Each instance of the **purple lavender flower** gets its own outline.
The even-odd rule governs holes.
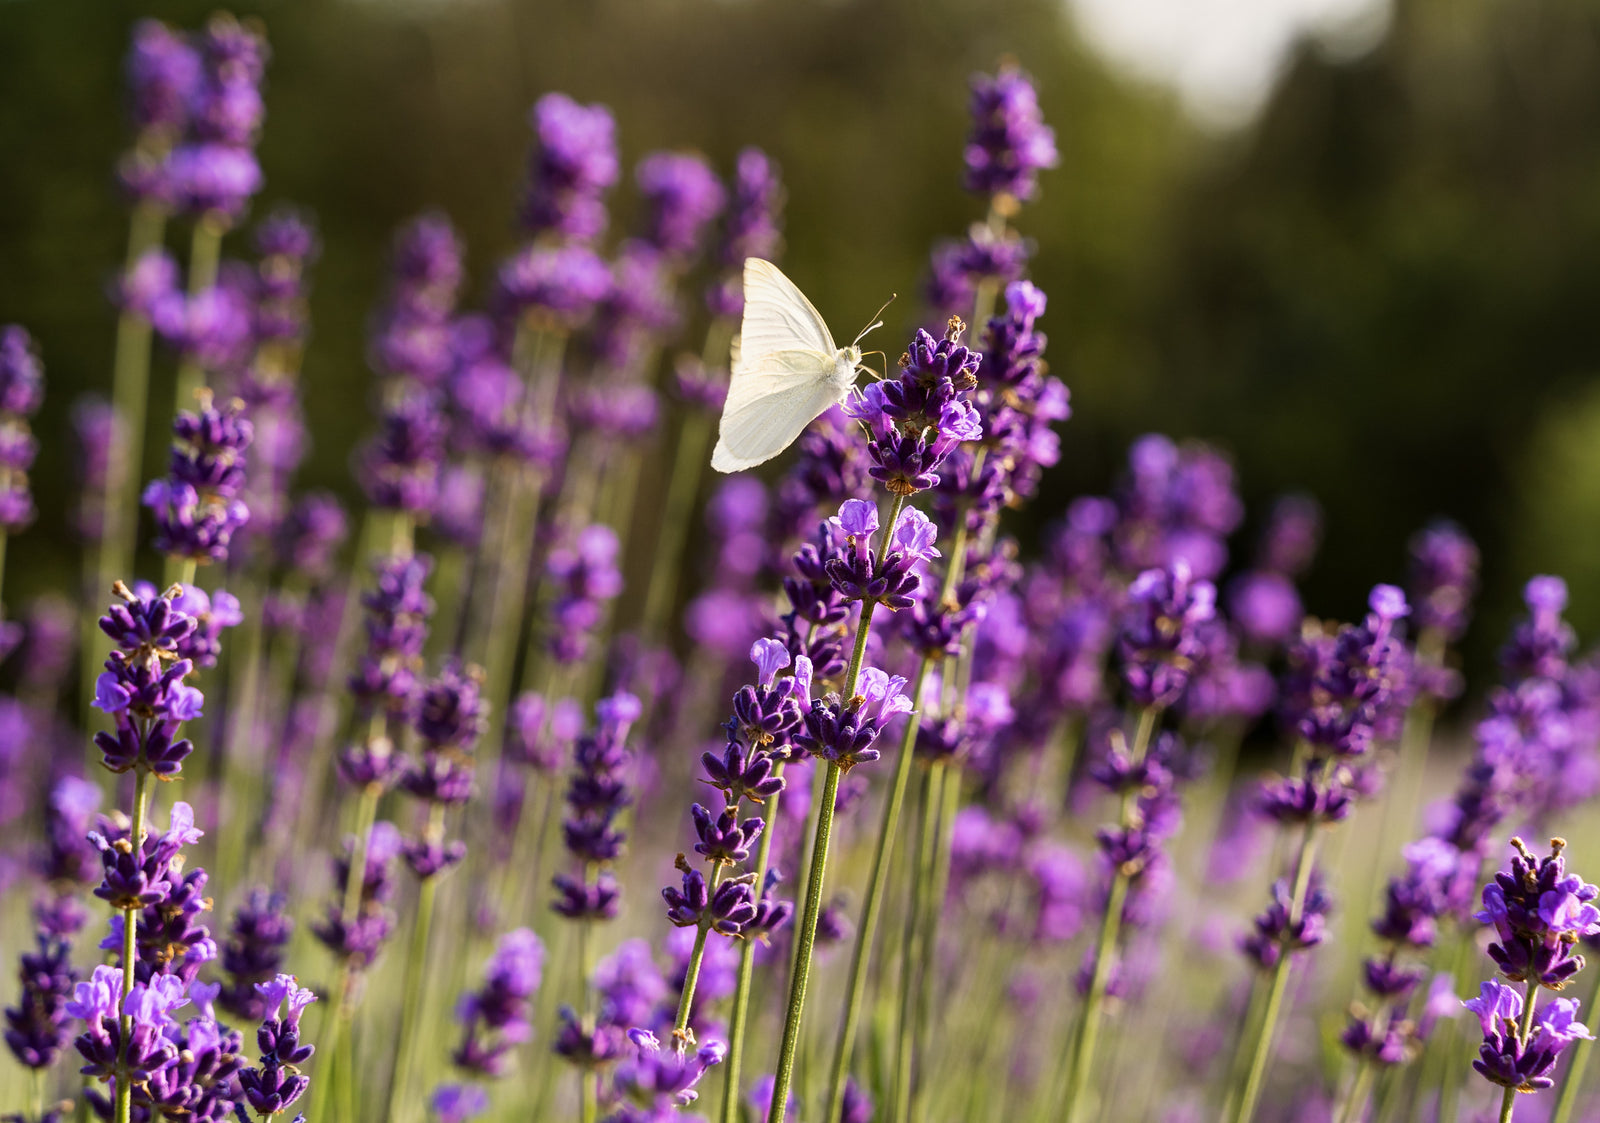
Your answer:
[[[209,392],[203,392],[197,411],[181,411],[173,425],[174,438],[168,478],[150,482],[142,500],[154,512],[157,524],[156,549],[170,556],[205,561],[226,561],[232,536],[247,522],[250,513],[238,496],[245,483],[245,451],[253,437],[252,424],[242,416],[244,403],[234,400],[217,409]]]
[[[463,1040],[451,1057],[455,1064],[466,1072],[492,1077],[504,1076],[507,1056],[514,1047],[532,1038],[530,1000],[540,985],[544,954],[543,944],[530,929],[522,928],[503,935],[486,968],[484,986],[478,991],[462,996],[455,1015],[463,1027]]]
[[[401,716],[409,710],[417,684],[416,672],[427,635],[427,622],[434,605],[423,589],[433,562],[425,554],[408,557],[391,557],[375,563],[376,586],[361,598],[367,611],[368,649],[361,657],[348,685],[366,714],[382,709]]]
[[[564,94],[551,92],[540,99],[529,114],[537,142],[530,159],[529,185],[522,213],[524,225],[534,236],[548,232],[567,239],[591,241],[604,231],[607,221],[603,195],[617,181],[620,172],[615,143],[615,124],[610,110],[601,105],[583,106]]]
[[[1015,67],[1003,67],[995,76],[977,74],[972,81],[971,114],[974,127],[965,152],[966,188],[980,194],[1008,196],[1021,203],[1032,199],[1037,189],[1037,171],[1056,166],[1058,159],[1053,130],[1044,125],[1031,79]]]
[[[315,1052],[315,1046],[300,1043],[300,1020],[305,1007],[317,1000],[313,991],[299,987],[294,975],[277,974],[273,979],[256,985],[262,1011],[256,1041],[261,1054],[259,1067],[241,1067],[238,1071],[239,1089],[246,1104],[262,1119],[274,1118],[295,1103],[309,1087],[309,1079],[298,1070]]]
[[[560,895],[552,907],[568,919],[612,919],[616,914],[619,890],[614,876],[608,868],[623,852],[627,835],[617,827],[617,819],[633,798],[627,778],[634,759],[625,742],[630,728],[642,711],[637,698],[622,692],[601,701],[596,707],[597,730],[578,739],[574,753],[576,769],[566,792],[568,815],[562,826],[567,849],[580,865],[580,875],[557,874],[553,882]]]
[[[1449,522],[1438,522],[1417,533],[1409,542],[1411,599],[1415,609],[1414,623],[1420,631],[1436,631],[1445,643],[1457,642],[1465,632],[1470,618],[1472,598],[1476,591],[1479,553],[1475,544],[1460,528]]]
[[[0,328],[0,532],[15,533],[30,524],[35,514],[28,474],[38,451],[27,420],[39,408],[43,393],[43,368],[31,336],[21,326],[10,325]]]
[[[429,1109],[439,1123],[464,1123],[486,1112],[490,1106],[487,1092],[475,1085],[445,1084],[436,1088],[429,1100]]]
[[[287,900],[282,894],[271,893],[263,888],[254,888],[236,911],[221,952],[221,965],[228,978],[217,999],[223,1009],[245,1021],[260,1022],[267,1014],[267,999],[260,987],[273,981],[280,973],[286,948],[294,929],[294,922],[286,912]]]
[[[145,19],[135,24],[124,66],[130,115],[137,132],[176,135],[187,123],[190,107],[201,78],[200,58],[194,46],[183,36],[157,20]]]
[[[626,1102],[619,1112],[610,1118],[617,1123],[642,1123],[676,1117],[678,1109],[694,1103],[698,1097],[696,1087],[708,1069],[724,1060],[726,1046],[719,1040],[708,1040],[691,1053],[684,1054],[674,1050],[663,1050],[655,1033],[637,1027],[627,1032],[635,1051],[618,1065],[614,1078],[616,1089]]]
[[[753,257],[770,260],[776,256],[781,243],[780,220],[783,192],[777,164],[758,148],[745,148],[737,156],[722,240],[717,251],[717,263],[724,275],[707,288],[706,305],[713,315],[733,319],[741,315],[743,308],[742,272],[745,258]]]
[[[103,764],[114,773],[140,767],[164,777],[175,777],[194,746],[177,734],[182,724],[200,717],[204,698],[199,691],[183,683],[194,663],[179,656],[180,645],[194,632],[197,622],[173,606],[179,591],[176,587],[161,597],[140,599],[119,582],[115,590],[125,603],[111,606],[99,627],[120,645],[108,658],[96,684],[95,707],[114,716],[116,732],[97,732],[94,742],[104,755]]]
[[[1139,575],[1128,589],[1128,606],[1119,639],[1125,688],[1136,705],[1166,708],[1180,699],[1204,651],[1197,625],[1213,618],[1215,610],[1215,588],[1207,581],[1195,580],[1187,563],[1180,560],[1169,569],[1149,569]]]
[[[656,249],[683,265],[698,253],[706,227],[721,212],[727,195],[715,174],[700,156],[687,153],[658,152],[646,156],[640,161],[635,174],[636,184],[645,207],[644,236]]]
[[[93,395],[84,395],[73,401],[72,425],[75,438],[74,459],[80,487],[80,499],[73,516],[73,527],[86,542],[98,542],[107,530],[106,494],[117,492],[127,460],[127,427],[123,419],[108,401]]]
[[[1482,891],[1483,910],[1475,915],[1476,920],[1495,925],[1497,941],[1489,945],[1488,952],[1506,978],[1514,982],[1531,981],[1558,990],[1585,965],[1584,957],[1573,952],[1578,940],[1600,933],[1600,907],[1594,904],[1600,889],[1565,871],[1564,840],[1553,838],[1550,856],[1537,860],[1519,839],[1511,840],[1516,852],[1509,873],[1499,873]]]
[[[16,1005],[5,1010],[5,1042],[19,1062],[31,1069],[48,1069],[73,1035],[66,1005],[76,989],[77,975],[71,964],[71,943],[46,925],[36,936],[36,950],[21,956],[18,975],[20,986]]]
[[[436,505],[448,426],[438,394],[422,389],[398,395],[383,408],[379,431],[362,452],[357,471],[369,501],[375,506],[402,512],[423,521]]]
[[[616,534],[608,526],[593,524],[580,531],[571,545],[552,549],[545,570],[556,584],[557,591],[550,612],[552,630],[549,639],[550,652],[562,663],[574,663],[585,657],[592,634],[602,621],[607,604],[622,591],[622,576],[617,567],[617,557],[620,547]]]
[[[857,694],[848,700],[831,693],[813,701],[804,716],[804,732],[795,734],[794,745],[811,755],[840,765],[844,770],[877,760],[880,755],[874,746],[882,731],[896,715],[911,712],[911,701],[903,692],[907,680],[872,667],[862,667],[858,679]]]
[[[323,922],[312,925],[312,932],[338,959],[359,970],[371,965],[394,926],[395,918],[389,906],[397,889],[392,866],[403,849],[404,840],[399,830],[390,822],[378,821],[371,829],[365,850],[365,866],[359,890],[355,915],[346,917],[342,902],[330,902]],[[356,839],[346,839],[347,855],[334,861],[335,884],[347,885],[356,847]]]
[[[612,288],[612,275],[604,260],[588,246],[574,244],[551,247],[537,245],[526,248],[502,264],[496,278],[496,301],[510,318],[531,317],[570,329],[583,323]]]
[[[1462,1002],[1463,1006],[1478,1015],[1484,1039],[1472,1067],[1492,1083],[1521,1092],[1533,1092],[1554,1086],[1551,1074],[1562,1051],[1575,1041],[1595,1039],[1579,1018],[1577,999],[1552,999],[1536,1015],[1529,1036],[1522,1037],[1520,1022],[1524,1007],[1523,995],[1502,983],[1492,980],[1482,983],[1479,998]]]

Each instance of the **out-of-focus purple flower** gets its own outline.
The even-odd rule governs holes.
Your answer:
[[[594,631],[600,624],[607,606],[622,590],[623,578],[616,564],[620,546],[614,531],[601,524],[593,524],[580,531],[571,545],[552,549],[546,564],[546,573],[556,584],[556,593],[551,609],[550,651],[562,663],[573,663],[583,658]]]
[[[971,112],[973,128],[965,153],[967,189],[985,195],[1006,195],[1019,202],[1029,201],[1037,191],[1037,171],[1055,166],[1059,160],[1053,130],[1044,124],[1031,78],[1014,67],[1004,67],[995,75],[975,75],[972,81]]]
[[[717,262],[724,275],[707,288],[706,305],[713,315],[733,319],[741,315],[743,308],[742,272],[745,258],[754,257],[770,260],[776,256],[781,244],[780,216],[784,196],[777,164],[761,150],[754,147],[743,149],[737,157],[722,239],[717,252]]]
[[[597,730],[578,739],[574,752],[576,769],[565,794],[569,812],[563,824],[563,841],[579,867],[578,876],[559,874],[553,882],[560,895],[552,907],[568,919],[612,919],[616,914],[620,889],[608,867],[622,855],[627,836],[617,825],[618,818],[633,798],[627,779],[634,759],[626,744],[629,729],[642,710],[636,697],[621,692],[601,701],[596,707]]]
[[[604,260],[587,245],[570,244],[559,246],[531,245],[503,263],[497,275],[496,298],[505,311],[515,317],[529,316],[569,328],[582,324],[612,287],[612,275]]]
[[[276,537],[277,558],[283,566],[314,581],[324,580],[330,575],[336,554],[348,535],[348,522],[343,506],[330,492],[312,491],[299,498],[279,526]]]
[[[138,133],[178,134],[186,126],[192,102],[201,78],[200,57],[195,47],[186,37],[154,19],[144,19],[135,24],[124,68],[130,116]]]
[[[365,847],[365,861],[360,883],[355,914],[346,916],[342,900],[330,902],[324,920],[311,926],[312,933],[339,960],[357,970],[367,968],[376,958],[395,921],[390,905],[396,890],[393,865],[403,848],[404,840],[398,828],[388,821],[378,821],[371,827]],[[348,854],[334,861],[335,883],[342,887],[348,882],[357,846],[356,838],[348,838],[345,844]]]
[[[522,213],[524,226],[534,235],[549,233],[580,241],[591,241],[604,231],[607,221],[603,196],[618,179],[620,170],[616,151],[614,118],[607,107],[597,104],[584,107],[563,93],[551,93],[541,97],[529,114],[537,142],[530,158],[529,183]]]
[[[438,1123],[465,1123],[487,1112],[489,1105],[488,1093],[480,1086],[463,1084],[445,1084],[437,1087],[429,1098],[428,1107]]]
[[[251,891],[235,913],[221,951],[221,965],[228,978],[216,1001],[223,1009],[247,1022],[261,1022],[267,1013],[267,1000],[258,987],[278,978],[286,949],[295,924],[287,912],[287,898],[258,887]]]
[[[657,250],[684,264],[698,253],[706,228],[721,211],[726,200],[726,193],[721,183],[702,157],[688,153],[658,152],[645,156],[636,167],[635,181],[645,207],[644,236]]]
[[[491,1077],[503,1076],[507,1055],[517,1045],[531,1039],[530,1000],[540,985],[544,955],[544,945],[530,929],[521,928],[502,936],[486,968],[484,985],[480,990],[463,996],[455,1013],[463,1028],[463,1040],[451,1057],[455,1064],[465,1071]]]
[[[66,1005],[75,990],[78,976],[71,964],[71,943],[47,926],[37,933],[35,951],[22,953],[18,970],[19,990],[16,1005],[4,1010],[6,1044],[18,1061],[26,1067],[37,1070],[48,1069],[73,1035]]]
[[[409,710],[417,684],[417,672],[427,634],[427,620],[433,610],[433,602],[424,589],[433,562],[425,555],[390,557],[375,563],[375,586],[361,598],[367,613],[368,648],[358,661],[349,685],[366,715],[385,708],[392,714],[403,715]]]
[[[1205,651],[1198,626],[1215,616],[1215,588],[1207,581],[1194,579],[1187,563],[1180,560],[1169,569],[1149,569],[1140,574],[1129,587],[1127,608],[1118,643],[1122,658],[1124,684],[1136,705],[1170,707],[1180,698]]]
[[[1419,631],[1436,631],[1445,643],[1457,642],[1465,632],[1470,619],[1472,599],[1476,591],[1479,552],[1474,542],[1455,524],[1442,521],[1427,527],[1413,536],[1409,544],[1410,567],[1409,584],[1415,624]]]
[[[1246,639],[1258,644],[1276,646],[1285,644],[1298,634],[1304,611],[1300,597],[1292,580],[1282,573],[1269,570],[1253,570],[1242,574],[1228,584],[1228,607],[1230,616]]]

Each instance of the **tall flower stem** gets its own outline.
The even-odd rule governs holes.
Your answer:
[[[704,473],[707,449],[713,430],[713,415],[703,407],[692,404],[679,429],[676,454],[664,504],[643,615],[643,635],[652,641],[660,638],[677,592],[694,505]],[[708,329],[701,361],[707,366],[725,361],[735,328],[732,319],[718,316]]]
[[[132,1032],[132,1016],[124,1010],[120,1019],[121,1054],[119,1059],[115,1111],[115,1123],[129,1123],[131,1110],[131,1085],[127,1064]],[[124,1007],[133,987],[135,974],[136,940],[139,908],[135,906],[123,910],[122,979],[122,1003]],[[149,791],[149,772],[139,765],[135,770],[134,804],[129,839],[135,855],[141,851],[148,811]]]
[[[1520,1041],[1526,1046],[1531,1036],[1540,984],[1536,978],[1530,978],[1527,983],[1527,989],[1519,1032]],[[1504,1091],[1499,1116],[1499,1123],[1511,1123],[1517,1092],[1517,1088],[1508,1086]]]
[[[677,1053],[681,1056],[686,1052],[690,1039],[688,1027],[692,1014],[693,1002],[697,986],[706,944],[710,929],[708,919],[700,924],[687,966],[674,1025],[673,1040]],[[707,896],[714,895],[720,883],[724,868],[723,863],[719,862],[714,866]]]
[[[390,1095],[385,1118],[390,1123],[401,1118],[401,1105],[414,1102],[409,1095],[414,1058],[417,1017],[421,1009],[430,930],[436,895],[438,879],[436,875],[421,880],[411,942],[407,956],[401,1021],[395,1055],[395,1067],[390,1082]],[[442,805],[435,805],[433,811],[442,812]]]
[[[594,969],[592,920],[585,918],[578,921],[578,936],[579,985],[581,990],[582,1023],[585,1031],[592,1031],[594,1024],[593,995],[591,982]],[[580,1067],[579,1071],[580,1091],[580,1123],[595,1123],[598,1107],[597,1073]]]
[[[215,285],[218,273],[222,240],[227,228],[226,217],[217,212],[206,212],[197,221],[192,232],[188,278],[188,294],[192,298]],[[205,385],[205,371],[198,360],[190,355],[181,362],[177,375],[173,414],[195,402],[195,393]]]
[[[740,1075],[744,1044],[747,1030],[754,961],[754,941],[747,939],[741,943],[740,961],[733,1008],[730,1020],[728,1050],[724,1064],[724,1095],[720,1123],[738,1123]],[[754,885],[758,893],[764,884],[770,861],[772,841],[780,808],[781,792],[768,798],[766,805],[766,825],[758,846]],[[785,762],[775,762],[773,775],[782,778]]]
[[[148,321],[125,308],[118,316],[112,375],[111,400],[114,411],[125,427],[125,443],[120,464],[115,446],[110,451],[101,503],[101,532],[96,553],[94,587],[88,591],[95,599],[104,594],[119,577],[130,572],[138,520],[138,501],[143,451],[151,352],[152,329]],[[145,253],[162,241],[166,218],[164,209],[143,201],[132,212],[125,267],[131,269]],[[80,703],[83,728],[93,728],[91,706],[99,665],[84,657]],[[97,626],[95,614],[86,614],[82,652],[93,651]]]
[[[837,762],[829,761],[827,767],[822,792],[818,804],[804,912],[797,940],[797,947],[768,1123],[783,1123],[787,1110],[787,1101],[793,1070],[822,901],[828,851],[839,784],[844,769]],[[876,601],[863,601],[855,640],[841,694],[847,699],[855,695]],[[905,502],[905,496],[896,495],[886,524],[892,534]]]
[[[1249,1123],[1253,1118],[1264,1079],[1267,1062],[1272,1052],[1277,1022],[1280,1016],[1293,956],[1284,950],[1274,965],[1260,1026],[1253,1044],[1249,1069],[1234,1118],[1235,1123]],[[1309,886],[1317,843],[1317,822],[1313,819],[1305,825],[1297,858],[1290,908],[1290,925],[1299,921]]]
[[[1066,1123],[1073,1123],[1078,1118],[1097,1046],[1101,1015],[1116,951],[1129,882],[1128,876],[1119,868],[1113,872],[1090,981],[1069,1070],[1069,1079],[1060,1117]],[[1160,711],[1153,705],[1141,711],[1130,755],[1136,764],[1142,762],[1148,748]],[[1122,822],[1127,826],[1134,807],[1135,795],[1131,791],[1123,797]]]
[[[926,894],[931,889],[933,841],[938,830],[936,808],[941,801],[942,785],[945,779],[943,765],[935,765],[926,771],[921,802],[921,827],[916,859],[911,872],[911,896],[905,919],[905,938],[900,968],[899,1003],[891,1118],[896,1123],[901,1123],[910,1118],[914,1048],[913,1038],[916,1013],[916,981],[918,977],[924,931],[921,919],[926,906]]]
[[[1591,1049],[1579,1048],[1574,1054],[1564,1074],[1556,1105],[1550,1123],[1569,1123],[1581,1089]],[[1593,1036],[1600,1030],[1600,973],[1598,973],[1588,998],[1589,1014],[1586,1027]]]
[[[893,779],[880,822],[860,923],[856,931],[846,991],[847,996],[830,1072],[828,1106],[823,1123],[834,1123],[842,1111],[845,1080],[852,1055],[866,988],[866,968],[871,954],[914,754],[913,750],[920,726],[922,699],[925,685],[934,660],[932,656],[923,655],[914,680],[911,710],[902,736]]]
[[[919,943],[920,956],[916,985],[918,1038],[916,1044],[916,1055],[925,1059],[931,1056],[931,1038],[934,1026],[930,1005],[934,992],[930,977],[938,948],[939,923],[948,888],[952,855],[952,832],[954,819],[960,808],[962,777],[960,770],[949,761],[934,766],[943,771],[929,870],[931,877],[921,917],[922,933]],[[926,1118],[928,1084],[924,1081],[914,1087],[912,1105],[913,1117],[919,1121]]]

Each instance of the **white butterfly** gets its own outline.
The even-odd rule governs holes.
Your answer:
[[[782,453],[823,411],[845,399],[855,382],[862,357],[859,341],[837,349],[822,316],[797,287],[771,262],[752,257],[745,260],[743,282],[745,300],[741,332],[732,344],[730,385],[710,466],[724,474],[754,467]]]

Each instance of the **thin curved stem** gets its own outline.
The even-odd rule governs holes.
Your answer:
[[[401,1102],[409,1102],[417,1019],[421,1008],[430,931],[437,889],[438,874],[423,879],[420,886],[412,936],[407,956],[401,1020],[395,1054],[395,1066],[390,1082],[390,1093],[385,1118],[391,1123],[400,1118]],[[443,836],[443,804],[435,804],[430,810],[429,837],[435,840]]]
[[[1531,1036],[1538,995],[1539,983],[1537,979],[1530,978],[1528,982],[1519,1034],[1521,1042],[1526,1045]],[[1507,1086],[1504,1092],[1499,1117],[1499,1123],[1511,1123],[1517,1092],[1517,1088]]]
[[[699,924],[695,941],[687,967],[675,1020],[673,1039],[677,1053],[681,1056],[686,1052],[691,1039],[688,1027],[692,1014],[693,1003],[710,926],[708,917]],[[714,896],[722,877],[724,866],[719,862],[714,865],[711,881],[708,890],[708,899]]]
[[[1277,1021],[1281,1013],[1293,956],[1284,950],[1274,966],[1260,1028],[1253,1047],[1251,1063],[1234,1119],[1236,1123],[1249,1123],[1253,1118],[1264,1080],[1266,1065],[1272,1051]],[[1313,820],[1307,823],[1302,836],[1290,906],[1290,922],[1297,923],[1301,915],[1310,881],[1317,841],[1317,822]]]
[[[853,1050],[866,988],[866,967],[870,958],[913,759],[915,741],[920,727],[921,705],[925,685],[934,661],[932,656],[924,655],[915,677],[912,696],[912,709],[903,732],[891,788],[883,809],[860,921],[855,935],[846,991],[847,997],[836,1042],[830,1076],[827,1111],[823,1123],[835,1123],[842,1111],[845,1081]]]
[[[814,947],[836,800],[842,769],[837,762],[828,762],[824,787],[818,813],[805,911],[798,939],[799,948],[791,985],[771,1104],[767,1117],[768,1123],[782,1123],[786,1117],[788,1097]]]
[[[724,1095],[720,1123],[738,1123],[738,1096],[743,1049],[748,1025],[749,1001],[753,978],[754,940],[746,939],[742,942],[738,978],[730,1023],[728,1052],[724,1064]],[[781,791],[768,799],[766,807],[766,824],[758,849],[754,887],[758,896],[764,886],[781,798]],[[782,778],[785,762],[775,763],[773,775]]]
[[[131,1096],[132,1086],[127,1065],[127,1054],[132,1034],[132,1016],[124,1008],[134,986],[136,954],[136,941],[139,907],[123,909],[122,973],[120,1035],[120,1052],[117,1075],[115,1114],[116,1123],[128,1123],[131,1113]],[[144,839],[149,797],[149,773],[144,767],[136,767],[134,801],[129,840],[135,854],[140,854]]]
[[[926,905],[926,894],[931,886],[934,837],[938,828],[936,808],[941,801],[942,786],[946,779],[944,766],[940,764],[927,769],[923,790],[918,850],[912,876],[911,897],[906,916],[905,941],[900,967],[900,992],[891,1114],[892,1123],[902,1123],[910,1117],[913,1079],[916,988],[925,932],[921,921]]]
[[[1097,1045],[1102,1005],[1106,998],[1130,878],[1119,868],[1113,874],[1105,912],[1103,916],[1088,993],[1085,1000],[1080,1029],[1075,1039],[1066,1093],[1063,1099],[1061,1118],[1068,1123],[1074,1123],[1080,1109]],[[1143,762],[1161,710],[1150,705],[1141,711],[1131,751],[1135,764]],[[1124,796],[1121,818],[1123,825],[1129,825],[1135,803],[1133,793]]]

